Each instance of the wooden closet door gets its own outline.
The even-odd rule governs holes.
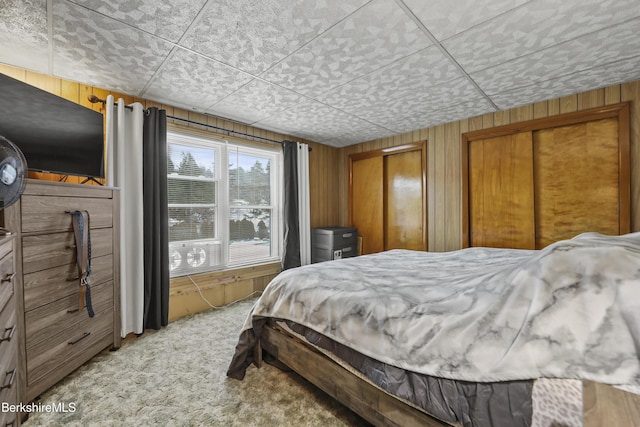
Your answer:
[[[423,169],[423,157],[421,149],[402,153],[388,155],[384,157],[385,175],[385,250],[398,248],[416,250],[426,250],[426,240],[424,230],[425,216],[424,207]]]
[[[470,246],[481,246],[511,248],[534,249],[535,243],[533,165],[532,132],[523,132],[497,137],[472,141],[469,145],[469,212]]]
[[[383,207],[384,199],[383,181],[384,173],[384,164],[382,155],[352,161],[351,168],[351,224],[358,229],[358,234],[362,239],[362,253],[366,254],[384,251],[384,211]]]
[[[541,130],[534,132],[536,224],[536,248],[540,249],[556,241],[571,238],[582,232],[593,231],[605,234],[616,235],[620,233],[619,212],[620,207],[618,122],[618,118],[608,118],[595,121]]]

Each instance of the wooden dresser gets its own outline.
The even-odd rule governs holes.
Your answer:
[[[119,191],[113,188],[35,180],[29,180],[20,201],[4,211],[4,226],[16,235],[16,292],[21,370],[21,402],[29,402],[104,349],[120,346],[119,291]],[[91,273],[90,277],[92,304],[95,316],[90,319],[86,309],[79,310],[80,289],[78,275],[71,210],[88,210],[90,217],[91,256]]]
[[[15,276],[14,255],[13,248],[14,240],[13,236],[0,236],[0,403],[11,405],[16,405],[19,401],[18,382],[19,384],[18,343],[19,332],[16,313],[17,308],[16,301]],[[0,412],[0,426],[17,426],[19,422],[18,413],[10,410]]]

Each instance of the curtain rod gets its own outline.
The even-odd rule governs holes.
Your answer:
[[[178,117],[172,116],[167,115],[167,119],[176,120],[191,124],[192,124],[226,132],[229,132],[234,134],[262,140],[275,143],[281,144],[283,142],[264,137],[252,135],[233,130],[227,129],[213,125],[205,124],[191,120]]]
[[[95,95],[92,94],[88,96],[88,101],[92,103],[102,103],[104,107],[107,101],[99,98]],[[133,108],[134,107],[125,105],[125,109],[126,108],[130,110],[133,110]],[[113,104],[114,106],[118,106],[118,105],[115,101]]]
[[[270,142],[275,143],[282,144],[282,141],[279,141],[264,137],[252,135],[245,133],[216,126],[202,123],[178,117],[172,116],[167,115],[167,119],[180,121],[221,131],[252,138]],[[104,105],[106,101],[97,97],[97,96],[92,94],[88,96],[89,102],[94,103],[101,103]],[[134,108],[130,106],[126,106],[124,107],[131,110]],[[309,147],[307,151],[312,152],[312,147]],[[114,106],[117,106],[118,104],[114,102]]]
[[[275,143],[282,144],[283,141],[279,141],[271,139],[264,137],[257,136],[228,129],[212,125],[202,123],[178,117],[172,116],[167,115],[167,119],[180,121],[201,126],[218,130],[248,137],[262,140]],[[309,146],[307,151],[311,152],[313,148]]]

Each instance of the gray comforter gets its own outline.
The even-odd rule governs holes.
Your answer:
[[[273,318],[294,321],[376,360],[410,371],[443,378],[482,382],[528,379],[544,377],[589,379],[610,384],[640,384],[640,233],[614,237],[586,232],[572,239],[555,243],[540,251],[470,248],[452,252],[438,253],[398,250],[306,266],[285,271],[272,281],[254,307],[242,330],[254,335],[254,320]],[[251,349],[239,346],[227,374],[240,379],[252,358]]]

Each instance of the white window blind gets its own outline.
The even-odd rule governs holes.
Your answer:
[[[271,174],[273,158],[262,152],[236,146],[229,150],[229,204],[230,208],[229,223],[229,260],[230,264],[241,263],[245,260],[256,259],[267,259],[273,256],[271,243],[272,227],[272,179]]]

